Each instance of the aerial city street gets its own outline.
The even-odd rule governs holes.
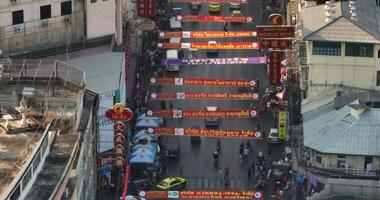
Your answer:
[[[41,200],[54,199],[107,200],[186,199],[325,200],[380,199],[380,23],[380,1],[296,0],[51,0],[40,1],[20,0],[2,1],[0,3],[0,200]]]

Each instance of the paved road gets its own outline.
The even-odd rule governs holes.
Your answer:
[[[252,189],[256,179],[247,181],[247,167],[251,165],[253,157],[257,155],[258,149],[266,153],[268,148],[265,141],[251,141],[254,151],[250,156],[248,162],[240,163],[238,151],[242,139],[221,139],[222,143],[222,151],[218,166],[213,166],[212,153],[216,148],[216,138],[202,138],[202,143],[198,146],[191,145],[189,138],[180,138],[182,148],[179,160],[175,160],[169,161],[168,171],[168,176],[179,176],[179,167],[183,167],[183,174],[188,180],[187,188],[199,190],[220,189],[224,188],[222,182],[223,176],[218,169],[223,168],[227,165],[230,167],[230,180],[229,189],[236,190]],[[167,76],[180,77],[206,78],[245,79],[254,79],[258,78],[260,81],[260,92],[262,95],[268,84],[268,77],[265,65],[200,65],[198,66],[182,66],[179,73],[170,74]],[[202,109],[208,106],[216,106],[222,109],[248,109],[250,102],[221,100],[179,100],[173,102],[174,108],[193,109]],[[237,88],[229,87],[186,87],[162,86],[162,92],[175,92],[179,91],[192,92],[237,92]],[[258,119],[222,119],[219,129],[234,129],[251,130],[256,127]],[[223,23],[183,23],[183,31],[198,30],[210,31],[223,30]],[[167,121],[167,127],[179,127],[190,128],[197,124],[200,128],[204,128],[204,119],[172,119]],[[249,3],[243,6],[243,15],[253,16],[260,24],[260,1],[250,0]],[[257,55],[257,51],[251,50],[219,50],[219,57],[243,57]],[[260,119],[266,129],[273,127],[273,118],[271,113],[264,113]],[[250,31],[255,30],[255,24],[244,24],[233,26],[229,25],[228,29],[236,31],[243,30]],[[272,157],[275,161],[279,158],[282,151],[280,146],[271,147]],[[258,39],[252,38],[229,38],[223,40],[223,42],[255,41]],[[177,3],[172,7],[182,7],[185,14],[191,14],[186,3]],[[229,15],[230,11],[227,4],[223,4],[221,15]],[[203,3],[200,14],[204,15],[208,15],[208,5]],[[208,39],[191,39],[191,42],[200,41],[208,42]],[[205,51],[202,51],[199,57],[206,57]],[[190,38],[182,41],[189,42]],[[222,41],[221,39],[212,39],[218,41]]]

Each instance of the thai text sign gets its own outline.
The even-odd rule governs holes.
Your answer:
[[[184,31],[182,32],[160,32],[159,35],[162,38],[225,38],[244,37],[254,37],[256,36],[256,32],[248,31],[231,31],[227,32],[223,31]]]
[[[184,22],[222,22],[220,23],[227,22],[246,23],[253,23],[254,21],[252,17],[248,16],[224,16],[204,15],[188,15],[180,16],[181,15],[177,16],[177,20]]]
[[[279,139],[283,139],[282,140],[286,138],[286,130],[287,116],[286,112],[282,111],[280,111],[278,115],[279,124],[278,128],[279,126]]]
[[[136,7],[137,5],[137,15],[140,16],[147,17],[156,15],[155,14],[155,0],[137,0]]]
[[[290,48],[292,44],[292,40],[290,39],[261,39],[261,44],[262,48],[282,49],[288,49]]]
[[[150,83],[154,85],[175,85],[196,86],[227,86],[248,87],[254,87],[258,86],[258,80],[240,80],[220,79],[211,79],[191,78],[150,78]]]
[[[249,109],[247,110],[218,110],[214,111],[202,110],[148,110],[146,113],[147,116],[152,117],[175,118],[211,118],[209,117],[216,118],[255,118],[259,117],[259,114],[257,110],[253,109]]]
[[[249,200],[256,199],[264,199],[264,193],[261,191],[139,191],[139,196],[145,198],[152,199],[156,198],[169,199],[221,199],[251,199]]]
[[[233,100],[259,100],[259,94],[255,93],[203,93],[183,92],[179,92],[173,93],[175,92],[171,93],[152,93],[150,97],[154,100],[171,100],[178,99],[176,100],[187,99],[214,99]]]
[[[290,38],[294,37],[295,27],[293,26],[257,26],[257,37],[266,38]]]
[[[280,83],[280,77],[281,79],[280,71],[281,57],[281,53],[277,51],[272,51],[270,54],[269,72],[270,81],[270,85],[275,86],[279,85]]]
[[[268,58],[264,56],[262,57],[249,57],[221,58],[210,58],[190,59],[182,59],[184,60],[178,59],[173,59],[165,60],[163,61],[163,65],[169,64],[170,65],[196,65],[221,64],[266,64],[267,59]]]
[[[259,49],[259,43],[257,42],[232,42],[230,43],[158,43],[157,46],[158,48],[167,49],[223,49],[221,50],[230,49]]]
[[[171,2],[190,2],[207,3],[239,3],[241,4],[248,3],[247,0],[168,0]]]
[[[221,137],[234,138],[255,139],[263,139],[263,135],[262,132],[258,131],[242,130],[225,130],[203,129],[199,129],[179,128],[149,128],[147,133],[158,135],[167,135],[188,136],[193,136],[214,137]]]

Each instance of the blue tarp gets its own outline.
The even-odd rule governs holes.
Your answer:
[[[137,155],[145,155],[150,156],[154,158],[155,156],[155,151],[151,149],[147,148],[139,148],[135,149],[132,153],[132,157],[136,156]]]
[[[142,145],[144,144],[137,144],[139,145],[134,145],[132,149],[132,152],[137,151],[140,149],[145,149],[154,153],[155,155],[157,152],[157,145],[153,144],[148,144]]]
[[[138,156],[133,156],[130,161],[131,164],[153,164],[154,162],[154,158],[144,155],[136,155]]]
[[[163,121],[164,120],[160,117],[146,117],[145,113],[139,113],[138,115],[137,113],[136,127],[157,127],[161,125]]]
[[[155,152],[152,151],[147,148],[139,148],[133,152],[131,156],[130,163],[138,163],[153,164],[155,160],[155,156],[156,156]]]

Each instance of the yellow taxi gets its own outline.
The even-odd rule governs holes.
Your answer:
[[[219,13],[221,10],[221,4],[219,3],[210,3],[209,6],[209,12],[212,13]]]
[[[159,182],[156,186],[157,189],[160,190],[180,190],[186,188],[186,179],[181,177],[168,177]]]

